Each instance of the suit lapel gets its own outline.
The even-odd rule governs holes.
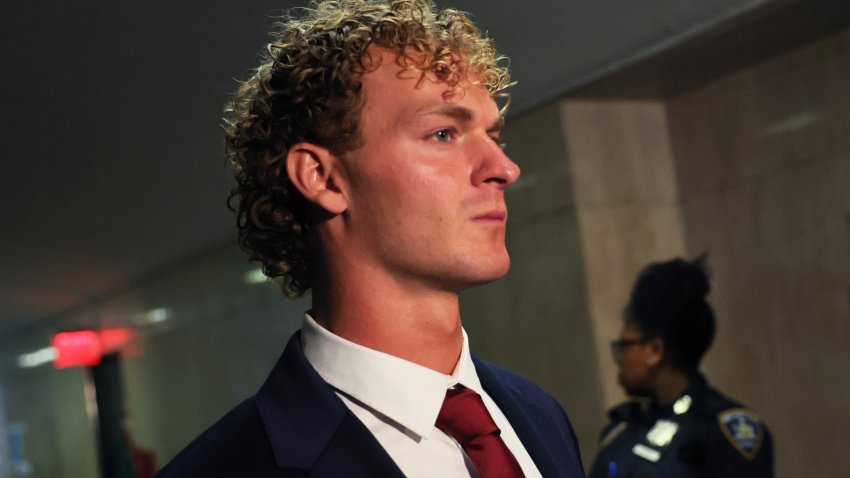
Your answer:
[[[350,411],[312,367],[304,356],[299,331],[291,339],[271,374],[256,396],[256,403],[274,453],[276,464],[280,467],[310,470],[310,476],[340,476],[341,471],[346,476],[394,476],[403,477],[402,473],[371,433]]]
[[[528,453],[541,473],[545,477],[560,477],[564,476],[553,459],[549,448],[541,435],[546,431],[540,428],[546,425],[534,422],[524,409],[531,404],[524,402],[522,396],[512,389],[497,376],[490,365],[473,357],[476,370],[483,387],[496,403],[507,418]]]
[[[393,477],[404,478],[401,471],[368,430],[356,417],[353,413],[348,413],[340,424],[331,440],[327,445],[311,471],[310,476],[317,478],[321,477],[336,478],[342,476],[356,478]]]

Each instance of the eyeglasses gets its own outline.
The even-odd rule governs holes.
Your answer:
[[[653,339],[650,337],[640,337],[642,338],[626,339],[621,339],[613,341],[610,344],[611,350],[615,361],[619,362],[625,349],[631,346],[645,343]]]

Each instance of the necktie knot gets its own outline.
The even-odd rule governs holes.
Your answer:
[[[501,432],[487,411],[482,399],[479,394],[470,389],[463,387],[459,387],[448,390],[437,421],[437,427],[447,432],[463,446],[476,439],[491,434],[500,434]]]
[[[524,476],[518,463],[500,436],[501,432],[489,413],[480,395],[468,388],[460,386],[448,390],[437,420],[436,426],[457,440],[475,466],[482,478],[512,478]]]

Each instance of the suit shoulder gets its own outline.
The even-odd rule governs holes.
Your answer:
[[[181,451],[157,474],[157,478],[239,476],[241,470],[251,470],[255,472],[250,476],[265,476],[260,470],[264,465],[272,472],[275,463],[273,452],[253,398],[244,401],[233,409],[202,433]]]
[[[555,400],[549,393],[533,382],[517,373],[494,363],[475,358],[476,368],[482,369],[482,367],[493,375],[503,385],[518,393],[529,394],[533,396],[544,397],[549,400]]]
[[[495,380],[517,400],[521,401],[524,410],[532,416],[540,423],[559,424],[573,436],[572,426],[566,413],[558,401],[546,391],[530,380],[514,372],[499,365],[475,358],[475,363],[481,377],[485,373]],[[492,396],[492,391],[488,391]]]

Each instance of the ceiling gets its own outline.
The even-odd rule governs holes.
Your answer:
[[[128,2],[98,0],[66,2],[36,1],[6,3],[0,25],[0,90],[3,96],[0,132],[4,153],[0,189],[2,195],[0,249],[0,336],[92,301],[161,268],[180,263],[234,241],[234,218],[224,205],[231,181],[223,160],[223,146],[218,126],[222,105],[246,71],[255,64],[273,14],[303,2],[256,0],[249,2],[206,0]],[[782,0],[649,0],[625,2],[618,0],[538,0],[522,3],[505,0],[459,0],[450,4],[471,13],[478,24],[495,38],[499,49],[510,57],[514,78],[520,82],[513,90],[513,115],[552,99],[643,58],[651,56],[756,7]]]

